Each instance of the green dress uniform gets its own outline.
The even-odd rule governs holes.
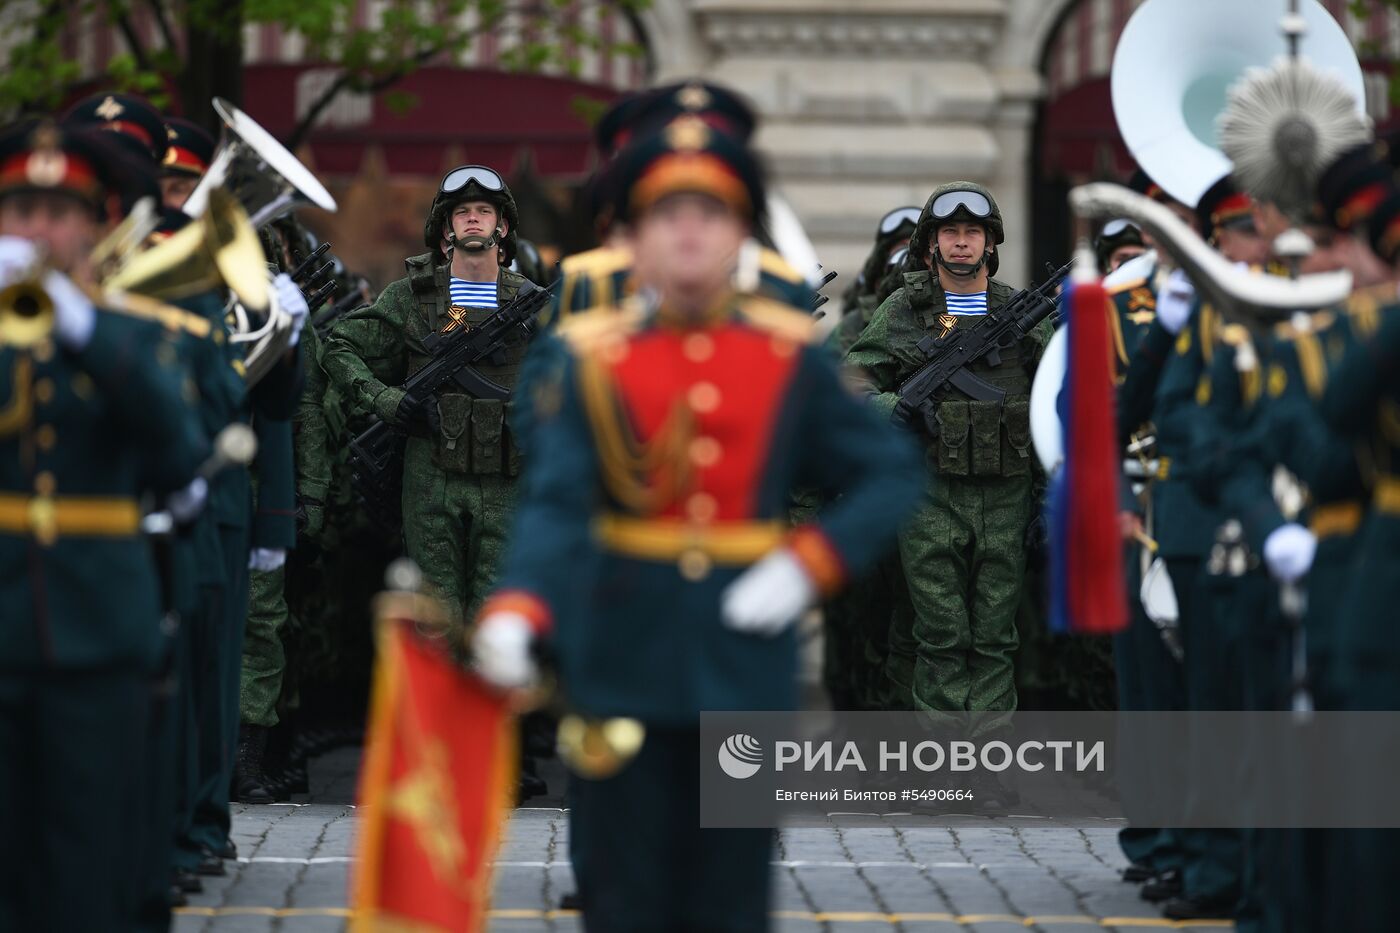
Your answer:
[[[175,351],[150,324],[100,310],[90,341],[77,352],[46,340],[29,349],[0,344],[0,604],[0,808],[5,837],[0,848],[0,929],[69,931],[128,930],[140,887],[135,863],[123,851],[139,833],[139,780],[144,777],[150,676],[164,642],[158,586],[149,546],[139,531],[143,470],[157,450],[169,475],[190,480],[207,449]]]
[[[697,322],[658,312],[606,309],[570,318],[530,356],[537,425],[500,589],[482,611],[520,611],[553,636],[563,688],[573,709],[588,717],[627,716],[643,721],[648,735],[639,754],[614,777],[576,781],[571,788],[571,849],[588,928],[612,930],[757,930],[766,928],[771,834],[764,830],[698,830],[698,727],[701,710],[793,709],[797,703],[796,632],[761,638],[729,629],[719,621],[720,594],[744,569],[777,547],[790,547],[822,593],[874,561],[918,486],[908,444],[842,385],[828,356],[810,342],[811,319],[761,299],[739,297]],[[797,482],[842,495],[814,524],[787,530],[787,493]]]
[[[218,583],[205,590],[211,601],[204,605],[194,647],[195,661],[198,779],[190,825],[178,838],[177,865],[190,868],[217,856],[231,857],[229,791],[233,775],[240,719],[239,706],[244,635],[249,596],[249,556],[253,543],[254,507],[250,473],[247,467],[232,467],[212,479],[206,515],[213,528],[213,540],[203,559],[212,562],[200,572]],[[246,387],[229,419],[256,426],[261,419],[289,419],[304,378],[299,352],[292,351],[252,388]],[[225,343],[229,366],[242,377],[242,349],[230,342]],[[219,296],[207,295],[202,298],[212,314],[223,315]]]
[[[405,549],[448,603],[467,617],[481,602],[494,580],[514,499],[515,478],[520,470],[519,447],[506,422],[508,403],[452,391],[438,395],[440,428],[435,437],[420,429],[411,430],[404,452],[402,507]],[[494,308],[455,308],[450,301],[448,264],[434,262],[431,253],[407,259],[408,276],[389,285],[373,304],[348,313],[333,326],[323,354],[323,367],[354,412],[374,414],[394,427],[404,391],[396,386],[432,359],[421,343],[426,336],[458,326],[472,326],[489,318]],[[527,345],[523,340],[477,368],[484,377],[508,388],[514,388]],[[497,277],[497,305],[502,306],[514,299],[526,279],[503,268]]]
[[[1359,442],[1370,465],[1368,510],[1354,546],[1355,560],[1333,619],[1335,675],[1340,709],[1360,711],[1400,709],[1400,654],[1391,624],[1400,584],[1400,443],[1395,426],[1400,415],[1400,386],[1395,379],[1400,352],[1400,302],[1393,284],[1354,296],[1347,311],[1353,341],[1330,374],[1319,405],[1324,421],[1343,438]],[[1394,922],[1394,879],[1400,875],[1400,834],[1393,830],[1352,830],[1338,833],[1333,876],[1342,894],[1330,900],[1327,919],[1332,928],[1368,932],[1392,929]]]
[[[1146,614],[1140,598],[1143,546],[1133,542],[1125,546],[1126,591],[1131,614],[1128,628],[1114,637],[1113,654],[1119,709],[1127,711],[1153,711],[1181,709],[1184,705],[1181,665],[1173,656],[1155,623]],[[1155,285],[1158,269],[1155,253],[1129,262],[1103,281],[1111,302],[1109,321],[1116,386],[1122,387],[1133,356],[1155,320],[1156,304]],[[1173,831],[1169,829],[1128,826],[1119,832],[1119,844],[1130,862],[1158,873],[1181,868],[1181,852]],[[1131,494],[1131,479],[1124,478],[1125,507],[1139,513],[1145,511],[1139,499]]]
[[[1349,342],[1349,322],[1345,312],[1323,311],[1277,326],[1260,380],[1251,391],[1259,394],[1262,417],[1256,422],[1256,436],[1243,442],[1259,451],[1258,462],[1288,469],[1305,485],[1308,526],[1317,539],[1317,550],[1306,578],[1307,605],[1300,634],[1281,627],[1273,637],[1289,639],[1276,658],[1277,700],[1286,705],[1296,672],[1292,671],[1293,638],[1304,638],[1306,688],[1317,709],[1338,710],[1338,688],[1334,671],[1336,615],[1350,569],[1362,513],[1363,480],[1354,447],[1325,426],[1315,406],[1327,386],[1329,371],[1340,360]],[[1320,830],[1258,831],[1254,852],[1258,889],[1255,917],[1240,919],[1266,930],[1323,930],[1345,886],[1332,874],[1346,834]],[[1240,518],[1245,539],[1256,553],[1262,552],[1264,540],[1286,521],[1266,484],[1257,480],[1251,483],[1233,482],[1225,493],[1228,508]],[[1264,621],[1278,623],[1277,611],[1262,614]]]
[[[1202,568],[1223,520],[1218,509],[1202,504],[1191,481],[1195,467],[1191,457],[1200,410],[1195,399],[1215,354],[1218,317],[1211,307],[1198,305],[1180,333],[1174,336],[1158,321],[1151,324],[1131,362],[1119,392],[1119,435],[1124,441],[1146,420],[1155,425],[1160,469],[1149,490],[1158,554],[1165,560],[1178,603],[1180,633],[1185,654],[1184,677],[1186,708],[1193,710],[1230,709],[1233,683],[1218,676],[1229,645],[1224,633],[1211,624],[1207,603],[1201,602]],[[1217,902],[1233,899],[1239,888],[1240,847],[1238,832],[1200,829],[1176,831],[1185,859],[1182,875],[1183,895],[1194,901]]]
[[[141,818],[145,894],[140,909],[141,929],[164,930],[169,926],[169,888],[172,868],[177,864],[176,843],[182,828],[188,825],[196,781],[193,706],[193,631],[199,620],[209,526],[200,514],[189,526],[153,543],[162,582],[164,619],[162,625],[168,636],[162,659],[152,679],[148,771],[143,782],[147,809]],[[217,317],[128,298],[128,313],[142,314],[159,323],[176,352],[194,393],[203,438],[213,439],[225,425],[243,391],[243,381],[226,362],[223,328]],[[164,476],[170,470],[160,454],[152,456],[152,481],[159,487],[178,482],[178,477]]]
[[[972,366],[973,373],[1008,393],[1003,403],[950,398],[938,404],[939,437],[925,445],[926,483],[921,504],[899,534],[899,553],[912,607],[914,659],[897,661],[893,654],[911,641],[891,634],[889,672],[913,668],[910,696],[914,708],[928,710],[1011,710],[1017,705],[1013,659],[1018,643],[1016,620],[1026,566],[1025,537],[1033,506],[1033,470],[1029,421],[1030,373],[1052,331],[1047,321],[1020,345],[1004,350],[998,367],[981,360]],[[883,304],[844,360],[866,380],[877,411],[890,418],[899,399],[896,389],[926,360],[917,345],[925,336],[946,334],[963,319],[948,314],[942,287],[933,271],[905,273],[903,286]],[[992,278],[986,295],[989,312],[1003,308],[1013,294],[1011,287]],[[929,203],[920,227],[933,226]]]

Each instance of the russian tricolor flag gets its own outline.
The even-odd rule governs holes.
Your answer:
[[[1115,438],[1114,389],[1109,340],[1108,315],[1116,313],[1090,261],[1078,263],[1061,298],[1068,345],[1066,375],[1059,403],[1063,432],[1064,464],[1051,480],[1046,505],[1050,555],[1050,627],[1055,632],[1078,634],[1113,634],[1125,628],[1128,620],[1123,571],[1123,548],[1117,520],[1121,460]]]

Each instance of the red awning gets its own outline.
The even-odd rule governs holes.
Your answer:
[[[371,148],[382,154],[388,174],[431,176],[443,172],[450,152],[454,160],[487,164],[509,173],[527,151],[539,176],[573,178],[587,176],[594,164],[591,129],[574,107],[580,99],[609,102],[619,96],[616,90],[573,79],[485,70],[430,67],[411,74],[392,89],[416,96],[417,104],[401,114],[388,107],[383,93],[372,99],[367,119],[316,128],[309,137],[311,167],[320,175],[356,176]],[[275,136],[286,140],[295,126],[298,82],[304,73],[318,69],[316,65],[269,65],[247,65],[244,77],[244,109]]]

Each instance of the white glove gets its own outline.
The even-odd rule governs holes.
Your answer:
[[[96,309],[90,300],[66,275],[52,270],[44,274],[42,281],[43,288],[47,291],[54,305],[54,333],[59,342],[68,348],[75,351],[83,349],[91,339],[96,323]]]
[[[1186,324],[1190,317],[1196,293],[1195,289],[1184,271],[1178,269],[1171,272],[1157,296],[1156,311],[1156,318],[1168,332],[1174,335],[1179,334]]]
[[[481,677],[490,684],[503,689],[523,689],[531,686],[538,680],[538,670],[530,651],[534,633],[529,620],[520,613],[500,611],[487,615],[477,626],[471,637],[471,645],[474,666]]]
[[[57,339],[65,346],[73,350],[81,350],[90,341],[96,322],[96,311],[90,300],[65,274],[52,270],[43,272],[40,284],[54,303],[54,328]],[[41,253],[35,243],[27,239],[13,236],[0,237],[0,287],[11,285],[37,273],[40,268]]]
[[[208,496],[208,482],[202,477],[196,477],[185,487],[171,494],[167,499],[167,509],[178,524],[186,524],[198,517],[207,502]]]
[[[306,298],[287,273],[279,273],[273,280],[275,299],[280,307],[289,314],[292,320],[292,334],[289,346],[295,347],[298,343],[300,334],[308,317],[309,309]]]
[[[0,287],[5,287],[32,273],[38,265],[39,251],[33,241],[17,236],[0,236]]]
[[[249,569],[265,573],[278,570],[285,564],[287,553],[285,549],[254,548],[250,553],[249,564]]]
[[[1269,534],[1264,543],[1264,559],[1272,576],[1284,583],[1294,583],[1309,571],[1315,555],[1317,544],[1316,536],[1295,522],[1280,526]]]
[[[736,631],[773,637],[798,619],[816,598],[815,586],[798,560],[790,550],[783,548],[768,555],[748,569],[726,588],[721,597],[721,612],[724,624]]]

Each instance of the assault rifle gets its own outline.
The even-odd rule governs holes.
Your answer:
[[[311,320],[311,325],[315,330],[318,337],[325,338],[328,334],[333,324],[346,313],[367,303],[363,294],[359,289],[355,289],[338,299],[333,305],[318,312]]]
[[[814,289],[815,297],[813,302],[812,311],[817,312],[829,300],[828,296],[820,294],[821,290],[836,278],[838,274],[834,269],[825,273],[821,281]],[[824,315],[824,311],[820,314],[813,315],[818,318]]]
[[[993,366],[1000,365],[1002,351],[1011,348],[1057,310],[1055,291],[1074,265],[1072,260],[1056,270],[1048,266],[1049,278],[1038,287],[1018,291],[1003,308],[988,311],[971,327],[957,327],[941,337],[926,336],[916,346],[928,360],[897,389],[901,399],[896,408],[897,415],[913,425],[915,417],[920,417],[931,434],[937,435],[936,406],[946,395],[950,386],[973,400],[1002,402],[1006,392],[977,377],[967,367],[984,358]]]
[[[480,399],[508,400],[511,391],[479,374],[475,366],[503,352],[508,345],[527,340],[536,332],[538,314],[550,298],[555,287],[541,288],[527,282],[512,300],[479,324],[431,334],[422,342],[432,359],[403,383],[409,408],[420,410],[434,402],[434,395],[450,384]],[[394,493],[398,487],[396,467],[402,455],[403,433],[377,419],[351,442],[349,460],[354,484],[373,517],[387,516],[395,510]]]

